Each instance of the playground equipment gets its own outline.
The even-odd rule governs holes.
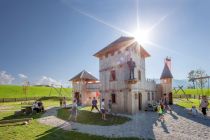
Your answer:
[[[23,94],[24,92],[26,99],[27,97],[27,93],[29,89],[30,84],[29,81],[24,81],[22,88],[23,88]]]
[[[174,94],[178,93],[180,90],[182,91],[184,95],[187,100],[188,101],[189,101],[188,97],[186,93],[183,89],[184,86],[182,85],[183,86],[174,87],[174,92],[175,90]]]
[[[71,94],[64,88],[63,87],[61,84],[60,87],[57,85],[53,85],[53,83],[50,87],[50,90],[49,95],[50,97],[53,89],[56,91],[56,94],[57,92],[60,97],[64,96],[62,95],[62,91],[66,93],[67,93]],[[55,87],[59,87],[59,89],[57,88]]]
[[[198,93],[198,88],[196,87],[198,87],[196,82],[194,81],[198,80],[209,79],[207,81],[208,83],[207,88],[207,92],[209,96],[210,89],[209,91],[210,85],[209,81],[210,77],[210,76],[204,76],[206,77],[201,77],[193,78],[189,79],[193,82],[195,88],[197,89],[197,95]],[[203,96],[203,86],[201,86],[201,91]]]

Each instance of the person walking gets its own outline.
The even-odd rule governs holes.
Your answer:
[[[78,110],[77,105],[77,101],[75,100],[74,99],[71,111],[69,118],[70,121],[71,119],[76,122],[77,120]]]
[[[161,109],[161,105],[160,103],[157,107],[157,111],[159,116],[160,122],[161,120],[164,121],[164,113],[162,107]]]
[[[164,111],[166,114],[167,110],[169,110],[171,114],[172,112],[172,110],[169,105],[168,102],[166,94],[166,92],[163,97],[162,101],[161,101],[164,106],[163,112]]]
[[[106,116],[105,105],[105,99],[102,99],[101,106],[102,120],[106,120]]]
[[[98,111],[99,112],[100,112],[97,106],[97,101],[95,97],[93,97],[92,104],[91,113],[92,111],[95,107]]]

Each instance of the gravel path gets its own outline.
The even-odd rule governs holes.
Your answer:
[[[210,139],[210,119],[205,118],[201,115],[199,115],[194,117],[187,113],[189,111],[180,107],[174,106],[172,107],[174,111],[172,114],[168,113],[165,116],[165,122],[158,121],[158,115],[153,112],[141,112],[135,115],[131,116],[132,120],[126,123],[121,125],[107,126],[102,126],[88,125],[76,123],[70,123],[62,120],[56,117],[57,111],[58,108],[52,108],[47,111],[38,121],[41,123],[61,128],[65,130],[75,130],[79,132],[91,134],[96,135],[101,135],[109,137],[140,137],[164,140],[168,139],[185,140],[205,140]]]

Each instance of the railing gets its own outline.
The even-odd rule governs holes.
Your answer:
[[[81,86],[78,82],[78,84],[74,84],[73,87],[74,90],[77,91],[83,90],[92,91],[98,91],[100,88],[100,84],[98,83],[94,83],[82,84]]]
[[[100,84],[87,84],[86,86],[87,90],[99,90],[100,88]]]

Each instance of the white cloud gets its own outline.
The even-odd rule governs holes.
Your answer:
[[[14,79],[16,79],[11,75],[6,73],[8,72],[5,71],[0,71],[0,84],[11,84]]]
[[[23,74],[18,74],[19,77],[24,80],[29,78],[27,77],[29,76],[27,76]]]
[[[48,86],[55,85],[56,86],[61,85],[61,82],[58,81],[50,77],[44,76],[43,75],[39,81],[38,79],[38,83],[37,81],[36,85],[50,85]]]

